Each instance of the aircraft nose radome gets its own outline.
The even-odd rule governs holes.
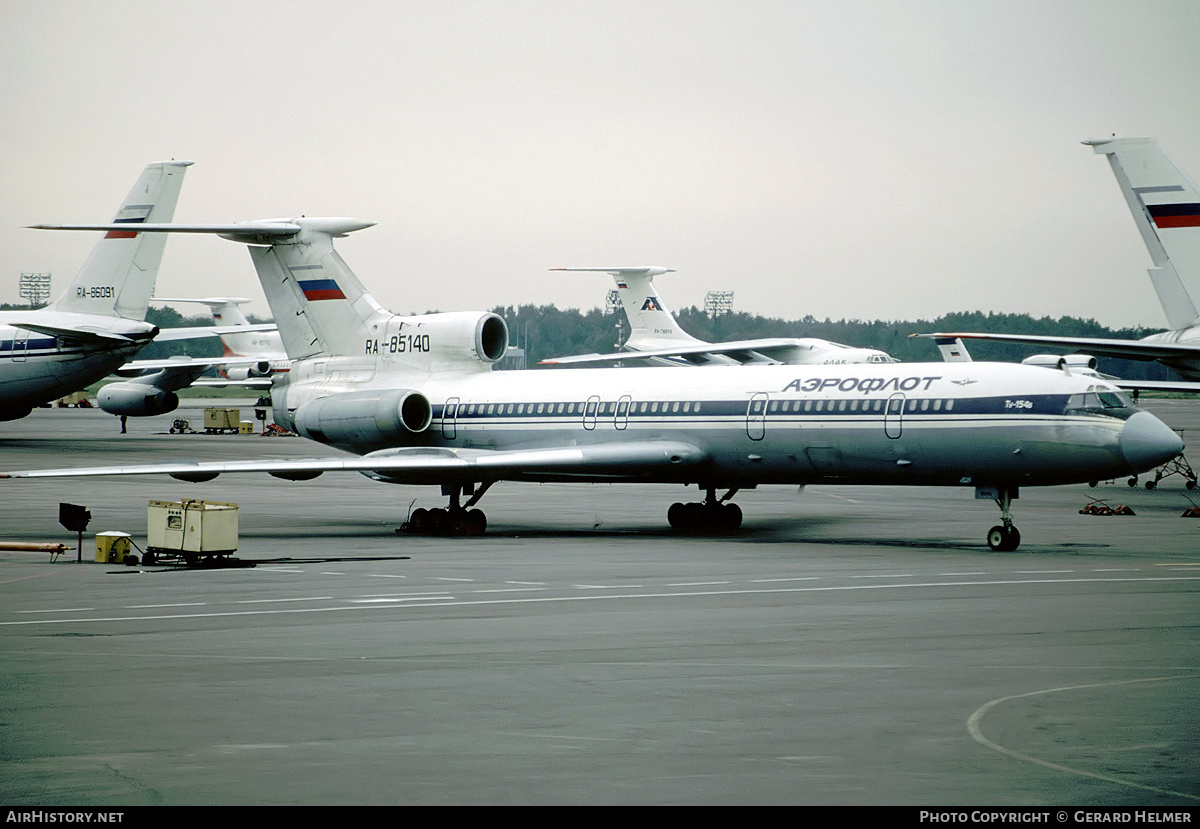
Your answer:
[[[1183,444],[1179,435],[1151,413],[1142,411],[1135,413],[1125,424],[1120,437],[1120,445],[1121,451],[1132,470],[1139,472],[1147,471],[1179,455],[1183,450]]]

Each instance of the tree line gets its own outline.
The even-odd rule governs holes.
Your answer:
[[[787,320],[734,311],[711,319],[703,310],[693,306],[677,311],[675,315],[682,328],[694,337],[712,342],[771,337],[803,337],[820,338],[852,346],[881,349],[903,362],[941,361],[933,340],[910,337],[912,333],[953,332],[1004,333],[1099,338],[1140,339],[1161,329],[1140,328],[1110,329],[1092,319],[1037,317],[1026,314],[956,312],[931,319],[883,321],[817,319],[810,315],[798,320]],[[525,349],[527,366],[533,367],[543,359],[589,353],[612,353],[629,334],[623,315],[601,310],[560,309],[552,305],[497,306],[493,312],[503,317],[509,326],[511,346]],[[200,357],[215,357],[223,353],[219,341],[214,337],[194,340],[152,343],[139,353],[140,358],[159,359],[178,354]],[[1036,353],[1061,353],[1054,349],[984,341],[968,341],[967,348],[975,360],[1015,362]],[[1157,363],[1102,358],[1099,370],[1128,379],[1167,380],[1179,378],[1169,369]],[[171,308],[151,306],[146,319],[161,328],[203,326],[212,324],[209,315],[185,316]],[[25,310],[28,306],[4,304],[0,310]],[[271,322],[251,316],[251,322]]]
[[[1144,328],[1109,329],[1093,319],[1037,317],[1026,314],[988,313],[979,311],[950,313],[936,318],[907,321],[819,320],[811,315],[794,321],[733,311],[712,319],[701,309],[693,306],[674,313],[681,327],[694,337],[711,342],[773,337],[819,338],[857,347],[877,348],[904,362],[942,361],[934,340],[909,336],[916,333],[949,332],[1001,333],[1098,338],[1139,339],[1161,330]],[[511,344],[526,349],[528,366],[546,358],[596,352],[609,354],[629,333],[623,317],[597,309],[585,312],[574,309],[558,309],[552,305],[526,306],[493,308],[509,324]],[[1066,353],[1056,349],[985,341],[967,341],[967,348],[974,360],[1016,362],[1036,353]],[[1179,377],[1159,363],[1102,358],[1099,370],[1128,379],[1171,380]]]

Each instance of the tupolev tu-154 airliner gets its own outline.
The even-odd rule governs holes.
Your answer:
[[[247,245],[293,367],[272,389],[276,422],[313,440],[354,454],[303,460],[180,461],[145,465],[8,472],[6,478],[163,473],[188,481],[204,481],[226,472],[266,472],[283,479],[305,480],[330,471],[356,471],[381,482],[440,486],[449,507],[413,512],[409,528],[466,534],[483,533],[487,520],[474,504],[499,481],[668,483],[699,486],[703,502],[671,505],[667,520],[676,529],[721,531],[741,526],[742,511],[729,500],[738,490],[762,485],[823,483],[964,486],[998,503],[1002,521],[987,532],[987,543],[995,550],[1014,550],[1021,541],[1010,512],[1020,487],[1088,482],[1148,471],[1182,452],[1179,435],[1104,380],[1038,366],[982,363],[893,363],[821,366],[771,365],[725,370],[688,368],[492,371],[509,346],[504,319],[486,311],[397,316],[379,306],[334,248],[333,240],[374,223],[344,218],[297,218],[223,225],[145,224],[138,230],[212,233]],[[105,231],[108,224],[63,228]]]

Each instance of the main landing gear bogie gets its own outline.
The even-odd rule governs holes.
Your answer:
[[[449,496],[450,501],[448,507],[431,509],[419,508],[412,511],[408,519],[396,532],[436,536],[479,536],[485,533],[488,521],[482,510],[473,508],[493,482],[487,482],[477,488],[473,485],[464,486],[452,485],[443,486],[443,494]],[[463,493],[471,496],[465,504],[459,504]]]
[[[403,531],[421,534],[443,536],[476,536],[483,535],[487,526],[487,518],[481,509],[452,508],[415,509],[403,527]]]
[[[697,533],[710,532],[726,533],[735,531],[740,528],[743,516],[740,507],[736,504],[727,502],[737,490],[732,490],[718,501],[713,488],[708,488],[705,501],[687,503],[675,502],[668,510],[668,522],[673,529],[683,532]]]

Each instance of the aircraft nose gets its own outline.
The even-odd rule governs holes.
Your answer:
[[[1180,454],[1184,448],[1180,436],[1150,412],[1141,411],[1135,413],[1127,420],[1120,437],[1120,449],[1131,469],[1137,472],[1143,472],[1160,465]]]

